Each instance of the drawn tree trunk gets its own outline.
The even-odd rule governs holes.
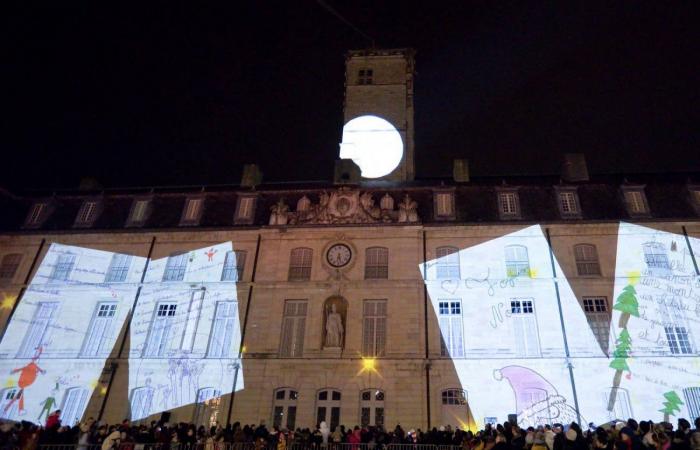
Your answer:
[[[622,373],[625,371],[630,371],[627,361],[631,347],[631,338],[627,329],[628,322],[631,316],[639,317],[638,303],[632,277],[630,283],[624,288],[622,292],[617,298],[613,309],[621,312],[618,323],[618,327],[622,330],[616,341],[617,345],[613,354],[614,359],[610,363],[609,367],[615,369],[612,386],[608,403],[608,411],[613,411],[615,405],[617,393],[621,383]]]

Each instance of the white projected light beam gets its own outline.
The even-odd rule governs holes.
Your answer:
[[[364,178],[378,178],[390,174],[399,164],[403,155],[403,142],[399,133],[393,125],[384,119],[373,115],[365,115],[350,120],[343,128],[342,141],[340,145],[340,159],[352,159],[360,168]]]

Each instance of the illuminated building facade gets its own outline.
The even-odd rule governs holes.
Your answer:
[[[665,415],[691,418],[700,415],[700,271],[700,175],[589,176],[575,157],[560,176],[469,178],[462,164],[450,180],[412,180],[412,151],[407,150],[398,170],[379,182],[340,177],[335,183],[299,184],[256,183],[255,168],[247,168],[241,185],[210,188],[3,193],[0,197],[0,265],[2,337],[0,344],[0,417],[40,421],[46,405],[64,410],[66,421],[91,416],[109,421],[158,419],[167,411],[171,421],[265,423],[289,427],[315,427],[322,419],[333,425],[380,424],[423,428],[443,424],[472,428],[516,414],[521,424],[576,420],[597,422],[637,415],[660,421]],[[348,58],[348,78],[370,98],[375,80],[382,80],[383,59],[352,52]],[[368,106],[355,114],[382,113]],[[399,132],[410,134],[411,127],[394,124]]]

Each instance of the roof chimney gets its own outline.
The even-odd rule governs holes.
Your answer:
[[[467,159],[455,159],[453,162],[453,177],[454,181],[459,182],[470,182],[469,165]]]
[[[564,153],[561,170],[561,178],[567,182],[589,181],[589,176],[585,156],[583,153]]]
[[[263,178],[263,174],[260,169],[256,164],[244,164],[242,177],[241,178],[241,187],[249,187],[254,188],[261,183]]]

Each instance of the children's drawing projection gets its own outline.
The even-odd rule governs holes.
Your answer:
[[[466,248],[444,246],[434,249],[435,258],[420,266],[440,330],[442,355],[450,359],[468,405],[468,417],[461,417],[456,424],[473,423],[478,426],[495,417],[502,422],[510,414],[517,414],[519,423],[527,425],[575,420],[602,422],[633,417],[636,410],[659,422],[669,415],[694,419],[700,415],[700,365],[697,358],[700,332],[700,279],[697,275],[690,248],[700,248],[698,239],[689,238],[690,247],[683,235],[622,223],[618,233],[616,267],[607,269],[615,278],[614,288],[609,297],[577,299],[550,249],[540,226],[533,226]],[[502,389],[504,380],[511,384],[511,392]]]
[[[90,397],[99,383],[106,360],[114,347],[134,298],[146,258],[52,243],[15,312],[0,346],[0,374],[3,384],[0,393],[0,417],[13,420],[42,421],[55,409],[61,409],[63,422],[71,425],[81,418]]]
[[[241,335],[238,313],[237,282],[243,255],[234,251],[229,242],[192,251],[173,254],[166,258],[152,261],[146,275],[146,281],[135,310],[130,331],[129,378],[131,420],[138,420],[163,411],[194,403],[203,404],[243,387],[243,376],[240,367],[239,351]]]

